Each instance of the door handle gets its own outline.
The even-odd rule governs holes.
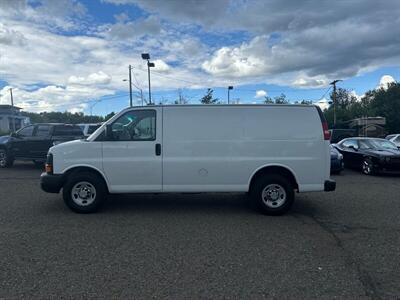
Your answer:
[[[161,144],[157,143],[155,146],[155,152],[156,156],[160,156],[161,154]]]

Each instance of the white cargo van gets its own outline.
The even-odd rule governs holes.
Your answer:
[[[72,141],[55,146],[49,150],[45,173],[41,177],[41,186],[44,191],[57,193],[63,188],[63,198],[68,207],[77,212],[86,213],[98,210],[108,194],[132,193],[248,192],[255,204],[266,214],[277,215],[286,212],[294,202],[294,192],[331,191],[335,189],[335,182],[329,179],[330,171],[329,132],[323,115],[318,107],[303,105],[171,105],[127,108],[97,129],[87,140]]]

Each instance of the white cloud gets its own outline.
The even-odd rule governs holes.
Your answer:
[[[297,87],[304,88],[308,88],[313,87],[311,88],[322,87],[327,86],[328,82],[326,79],[309,78],[305,77],[295,79],[292,83],[292,85]]]
[[[171,69],[169,65],[164,62],[163,60],[157,59],[152,62],[155,64],[154,70],[160,72],[167,72],[171,70],[169,69]]]
[[[387,89],[388,87],[391,83],[395,83],[397,81],[390,75],[383,75],[381,78],[377,87],[377,89],[384,88],[382,89]]]
[[[57,110],[63,111],[67,110],[82,111],[87,105],[88,99],[96,99],[104,95],[111,95],[114,93],[112,90],[104,89],[97,87],[74,85],[65,87],[52,85],[43,87],[33,91],[17,88],[13,88],[14,101],[15,105],[29,111],[37,112]],[[0,104],[9,104],[10,102],[9,90],[10,86],[5,86],[0,91]]]
[[[127,21],[128,16],[126,14],[122,14],[117,16],[116,15],[117,23],[113,24],[108,24],[99,26],[98,30],[98,34],[109,39],[122,41],[126,43],[128,41],[146,35],[157,36],[161,31],[161,26],[158,18],[154,16],[150,16],[145,19],[141,19],[133,21]]]
[[[267,92],[264,90],[257,90],[254,98],[262,98],[267,96]]]
[[[7,28],[4,24],[0,23],[0,44],[10,45],[23,46],[26,44],[26,39],[23,34],[11,28]]]
[[[229,0],[201,0],[200,2],[196,0],[174,1],[176,0],[159,1],[137,0],[101,0],[105,2],[113,3],[118,5],[123,4],[134,4],[149,12],[156,14],[172,21],[181,23],[182,22],[195,23],[205,25],[215,24],[218,23],[220,16],[224,14],[229,6]]]
[[[248,43],[243,43],[237,47],[223,47],[216,51],[211,59],[204,62],[202,66],[205,71],[216,76],[240,77],[247,76],[257,76],[264,75],[269,72],[268,56],[271,52],[267,45],[267,36],[257,36]]]
[[[82,27],[82,20],[86,15],[86,7],[81,3],[75,0],[36,0],[33,8],[31,1],[17,0],[4,0],[0,2],[0,19],[12,18],[42,25],[49,26],[51,30],[55,30],[56,28],[69,29],[76,29]]]
[[[350,97],[351,96],[357,99],[357,101],[361,101],[361,100],[365,95],[366,94],[362,94],[360,95],[355,92],[357,91],[352,90],[350,93]]]
[[[69,76],[68,83],[73,84],[89,85],[98,84],[102,84],[102,85],[110,83],[112,77],[102,71],[98,71],[100,72],[90,74],[88,77]]]

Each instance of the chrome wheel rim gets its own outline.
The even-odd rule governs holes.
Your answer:
[[[280,185],[278,184],[269,184],[263,189],[262,194],[262,200],[264,204],[268,207],[273,208],[278,208],[280,207],[286,202],[287,196],[285,189]]]
[[[6,161],[7,159],[6,154],[4,150],[1,150],[0,153],[0,167],[4,167],[6,165]]]
[[[81,182],[79,182],[74,185],[71,191],[71,197],[74,203],[80,206],[87,206],[93,203],[96,197],[96,190],[94,186],[90,183],[85,181]]]
[[[372,168],[371,163],[370,165],[369,161],[365,160],[363,161],[363,165],[362,167],[363,173],[367,174],[371,174]]]

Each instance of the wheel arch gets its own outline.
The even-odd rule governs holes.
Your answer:
[[[260,167],[254,171],[252,175],[250,177],[248,184],[248,191],[250,191],[255,180],[261,176],[263,176],[269,174],[277,174],[282,176],[288,179],[291,183],[295,190],[299,190],[298,182],[297,177],[296,179],[295,173],[290,167],[280,164],[268,164],[270,165],[265,165]]]
[[[64,169],[63,175],[64,173],[64,183],[70,175],[76,172],[88,172],[93,173],[99,176],[104,182],[108,192],[109,192],[109,186],[105,176],[100,170],[92,166],[84,165],[80,165],[82,166],[72,166],[65,170]]]

